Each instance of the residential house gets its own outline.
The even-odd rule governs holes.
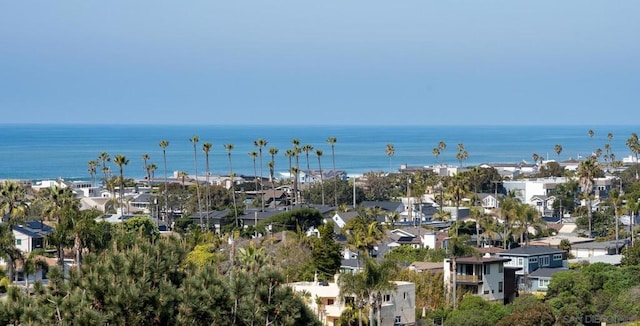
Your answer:
[[[222,226],[226,223],[226,218],[230,212],[229,208],[219,211],[214,210],[212,211],[206,211],[196,212],[190,216],[191,221],[195,224],[199,225],[202,221],[206,225],[208,225],[213,228],[214,232],[219,233]]]
[[[507,291],[507,281],[515,283],[515,273],[516,269],[509,269],[504,266],[512,259],[501,257],[487,255],[482,257],[462,257],[456,258],[455,279],[458,288],[469,291],[473,294],[479,296],[488,301],[498,301],[502,302],[509,301],[513,298],[515,285],[510,283],[508,287],[510,292]],[[444,259],[444,283],[448,284],[447,289],[451,291],[453,284],[453,263],[452,259]]]
[[[532,206],[542,215],[552,215],[554,211],[553,204],[556,198],[555,196],[539,195],[535,195],[530,198],[528,203]]]
[[[485,193],[478,193],[477,195],[481,202],[481,206],[485,209],[494,209],[498,207],[499,207],[501,198],[505,196],[501,194]]]
[[[319,318],[322,324],[330,326],[338,325],[338,320],[346,308],[346,302],[354,299],[347,295],[345,300],[341,300],[340,289],[337,283],[338,276],[336,276],[333,282],[299,282],[287,284],[295,291],[305,293],[310,299],[306,300],[306,304]],[[410,282],[394,281],[396,288],[383,294],[382,300],[381,319],[381,326],[389,326],[412,325],[416,325],[415,314],[415,284]]]
[[[516,272],[519,288],[525,290],[530,289],[527,283],[531,273],[541,268],[567,268],[568,264],[565,250],[547,246],[531,245],[529,246],[521,247],[510,249],[498,254],[499,257],[508,258],[511,260],[504,265],[511,267],[523,268]]]
[[[13,233],[14,235],[16,248],[22,252],[27,254],[36,249],[45,249],[45,239],[47,235],[53,233],[54,229],[50,226],[39,221],[28,221],[24,223],[13,227]]]
[[[589,242],[572,244],[570,251],[573,257],[578,258],[587,258],[597,256],[609,255],[613,255],[620,254],[624,248],[628,245],[629,241],[625,239],[616,241],[616,240],[597,242]]]
[[[553,275],[560,272],[569,270],[566,268],[540,268],[529,274],[528,278],[524,281],[524,285],[529,291],[534,292],[547,292],[549,284]]]

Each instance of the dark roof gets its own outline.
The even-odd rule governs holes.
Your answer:
[[[505,258],[492,256],[490,257],[461,257],[456,259],[457,263],[478,264],[490,263],[497,262],[506,262],[512,260],[509,258]]]
[[[209,218],[223,218],[227,216],[230,211],[227,207],[227,209],[220,211],[212,211],[200,212],[196,212],[189,217],[192,219],[199,219],[201,215],[204,219]]]
[[[397,210],[400,206],[404,207],[405,206],[401,203],[403,202],[380,201],[362,201],[361,205],[368,208],[376,207],[384,210],[392,212]]]
[[[13,230],[24,234],[30,237],[35,238],[43,238],[54,231],[53,228],[39,221],[28,221],[23,224],[15,226],[14,225]]]
[[[623,239],[617,241],[615,240],[599,242],[595,242],[577,243],[571,245],[572,249],[609,249],[622,248],[629,243],[627,239]]]
[[[498,254],[504,256],[509,256],[513,255],[518,256],[529,256],[534,255],[549,254],[564,253],[565,251],[563,250],[547,246],[531,245],[533,246],[529,246],[514,248]]]
[[[549,278],[554,274],[558,272],[567,271],[570,269],[560,267],[558,268],[540,268],[530,273],[529,276],[533,278],[538,278],[542,277],[545,278]]]

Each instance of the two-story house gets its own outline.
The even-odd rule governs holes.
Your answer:
[[[516,280],[515,275],[517,268],[504,268],[511,259],[500,257],[487,255],[483,257],[462,257],[456,258],[455,265],[455,280],[457,288],[470,291],[471,294],[477,295],[488,301],[496,301],[509,302],[514,298],[515,292],[515,284]],[[444,264],[444,281],[449,292],[453,287],[453,263],[452,259],[445,259]]]
[[[317,314],[323,325],[333,326],[338,324],[338,320],[347,306],[347,302],[354,299],[347,296],[341,301],[340,288],[337,283],[337,275],[334,282],[299,282],[287,284],[297,292],[305,293],[309,299],[305,300],[308,307]],[[415,325],[415,284],[410,282],[397,281],[393,281],[395,288],[383,294],[382,300],[381,319],[381,325],[397,326],[404,325]]]
[[[516,272],[519,288],[525,290],[530,290],[530,274],[541,268],[552,269],[566,269],[568,265],[566,254],[564,250],[546,246],[533,245],[529,246],[514,248],[497,254],[498,256],[511,259],[505,266],[523,268]]]

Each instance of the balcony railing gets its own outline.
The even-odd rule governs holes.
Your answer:
[[[456,281],[460,283],[477,283],[482,282],[482,278],[477,275],[457,275],[456,277]]]

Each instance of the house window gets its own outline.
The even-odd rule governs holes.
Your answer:
[[[548,266],[550,262],[550,257],[548,256],[544,256],[540,257],[540,264],[543,266]]]
[[[503,282],[498,282],[498,292],[501,293],[503,292]]]
[[[529,262],[532,263],[536,263],[538,262],[538,258],[536,257],[531,257],[530,259],[529,257]]]
[[[518,258],[518,266],[522,266],[523,264],[523,258]]]
[[[483,265],[484,267],[484,274],[486,275],[490,274],[491,266],[487,264],[488,265]]]
[[[386,294],[385,296],[384,294],[384,302],[388,302],[391,301],[391,296],[390,294]]]
[[[334,303],[334,299],[327,299],[327,305],[333,305]]]
[[[540,288],[547,288],[549,283],[549,280],[547,279],[539,279],[539,284],[538,284]]]
[[[503,273],[504,267],[503,263],[499,263],[498,267],[498,271],[499,273]]]
[[[22,245],[22,239],[16,239],[16,246],[18,246]]]
[[[555,254],[553,255],[553,259],[554,261],[558,261],[562,260],[562,254]]]
[[[404,300],[407,300],[408,298],[408,293],[406,292],[404,292],[403,295]]]

